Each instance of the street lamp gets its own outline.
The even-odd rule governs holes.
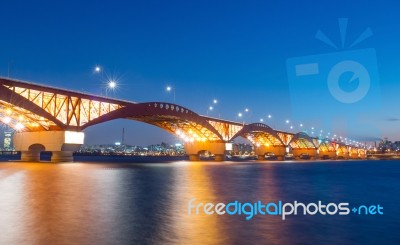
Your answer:
[[[171,86],[167,86],[166,88],[167,92],[171,92],[172,90],[173,94],[173,101],[175,104],[175,96],[176,98],[175,92],[175,88]]]
[[[96,65],[93,69],[93,71],[95,74],[99,74],[100,76],[100,82],[103,83],[104,74],[103,74],[104,72],[101,66],[100,65]],[[103,93],[103,86],[100,86],[100,95],[103,96],[102,91]],[[106,89],[106,95],[107,93],[107,87]]]
[[[116,82],[112,80],[110,82],[109,80],[108,86],[110,89],[114,89],[116,86]]]
[[[214,104],[217,104],[218,102],[217,98],[216,100],[215,98],[213,101]]]
[[[106,97],[108,97],[108,90],[114,91],[115,90],[117,86],[117,82],[114,80],[109,80],[107,84],[106,93]]]
[[[214,108],[211,106],[210,105],[207,111],[207,117],[210,110],[211,112]]]

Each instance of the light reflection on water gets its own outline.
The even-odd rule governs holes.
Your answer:
[[[400,201],[400,162],[382,161],[352,161],[346,162],[278,162],[226,163],[188,162],[141,164],[117,164],[74,163],[60,164],[32,163],[0,163],[0,244],[152,244],[157,243],[168,244],[220,244],[267,243],[271,244],[326,243],[334,244],[355,243],[400,243],[398,234],[400,211],[397,206]],[[243,202],[297,201],[308,202],[349,202],[355,204],[382,204],[386,213],[382,216],[292,216],[283,222],[279,216],[257,216],[247,222],[244,216],[188,215],[188,200],[196,197],[196,202],[226,203],[237,200]]]

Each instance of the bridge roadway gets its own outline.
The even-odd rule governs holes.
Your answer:
[[[235,138],[243,137],[249,140],[254,146],[256,154],[263,160],[266,153],[273,153],[281,160],[286,153],[292,153],[297,159],[303,154],[307,154],[312,158],[342,158],[346,159],[362,158],[366,157],[366,150],[358,144],[349,145],[337,140],[323,139],[312,137],[303,132],[293,133],[276,130],[263,123],[253,123],[247,124],[200,115],[189,109],[180,105],[166,102],[151,102],[139,103],[88,94],[60,88],[0,77],[0,117],[3,123],[15,129],[14,140],[14,147],[17,151],[21,151],[21,161],[39,161],[40,151],[52,151],[52,162],[72,161],[72,153],[84,143],[84,135],[83,130],[88,127],[112,120],[123,118],[147,123],[163,129],[181,138],[184,143],[185,150],[191,160],[198,160],[200,152],[205,150],[214,154],[217,161],[224,160],[226,151],[231,147],[231,143]]]

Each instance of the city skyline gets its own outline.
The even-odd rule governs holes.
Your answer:
[[[398,17],[395,11],[376,3],[363,7],[364,12],[351,12],[356,3],[345,5],[336,4],[327,13],[323,4],[301,5],[302,12],[295,11],[296,7],[286,8],[294,3],[284,2],[277,4],[260,3],[253,5],[219,3],[210,8],[198,3],[183,3],[178,9],[158,3],[155,7],[148,3],[124,3],[109,5],[105,3],[45,3],[26,3],[20,8],[18,3],[2,3],[2,8],[11,10],[2,16],[5,38],[1,41],[0,74],[6,76],[94,94],[140,102],[157,101],[175,102],[201,114],[238,121],[257,122],[261,120],[276,129],[301,131],[300,123],[306,127],[344,135],[350,132],[349,137],[362,141],[376,140],[386,137],[395,140],[400,138],[397,123],[400,117],[396,109],[396,56],[398,52],[395,47],[399,34],[387,31],[394,28]],[[349,20],[347,29],[349,40],[353,40],[369,26],[375,35],[358,45],[362,48],[375,48],[378,65],[381,95],[380,101],[369,101],[367,107],[379,104],[381,109],[374,109],[374,116],[356,115],[376,128],[348,125],[339,120],[337,131],[322,119],[328,118],[332,108],[318,111],[319,120],[296,119],[296,99],[291,94],[285,61],[293,57],[330,53],[336,50],[314,38],[318,30],[322,30],[333,40],[340,43],[337,20],[346,16]],[[119,120],[86,129],[86,144],[112,143],[120,138],[122,128],[126,129],[126,142],[132,144],[149,144],[163,141],[174,142],[176,137],[155,127],[126,120]],[[19,20],[9,14],[17,10],[33,21]],[[115,80],[117,84],[115,91],[107,90],[107,80]],[[315,92],[315,104],[325,99]],[[100,66],[104,73],[95,73],[96,65]],[[50,7],[54,11],[41,11],[44,5]],[[309,110],[314,104],[307,104],[304,110]],[[375,12],[379,17],[369,17]],[[101,18],[107,12],[108,19]],[[213,105],[215,98],[219,103]]]

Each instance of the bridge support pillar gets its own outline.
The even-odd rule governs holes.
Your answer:
[[[52,153],[51,162],[72,162],[73,160],[73,151],[53,151]]]
[[[189,154],[189,160],[192,161],[196,161],[200,160],[199,152],[202,151],[208,151],[215,155],[215,160],[218,161],[224,161],[225,159],[225,151],[226,147],[224,142],[188,142],[184,144],[185,151],[188,156]]]
[[[345,153],[341,152],[338,151],[337,154],[337,158],[340,159],[348,159],[349,157],[349,156],[348,152],[343,152]]]
[[[337,158],[337,154],[336,151],[320,151],[319,154],[319,159],[335,159]]]
[[[257,160],[261,161],[265,160],[265,155],[257,155]]]
[[[226,154],[215,154],[214,160],[217,161],[225,161],[226,160],[225,155]]]
[[[199,155],[197,154],[189,154],[189,161],[200,161]]]
[[[21,161],[40,161],[40,151],[51,151],[52,155],[51,162],[73,161],[72,154],[73,152],[79,149],[80,145],[83,144],[84,134],[83,132],[61,131],[40,131],[38,132],[18,132],[14,134],[14,146],[17,151],[21,151]]]
[[[359,158],[362,159],[366,159],[367,155],[366,150],[364,149],[360,149],[359,152]]]
[[[258,157],[259,160],[264,160],[265,158],[265,154],[269,152],[272,153],[274,153],[277,158],[277,160],[283,161],[284,160],[284,156],[286,152],[286,146],[266,146],[262,145],[257,147],[255,147],[255,153]]]
[[[21,151],[21,161],[28,162],[36,162],[40,161],[40,151],[35,151],[31,150],[33,151]]]
[[[295,159],[300,159],[301,154],[307,154],[309,155],[311,160],[315,160],[317,155],[317,149],[311,148],[293,148],[292,150],[293,156],[294,154]]]

